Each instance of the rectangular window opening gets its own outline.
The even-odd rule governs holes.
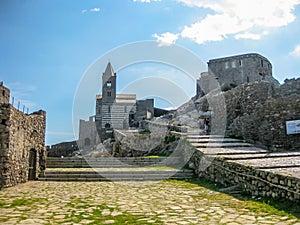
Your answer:
[[[232,61],[232,66],[231,64],[232,68],[236,68],[236,61]]]
[[[229,62],[226,62],[225,65],[225,69],[228,69],[229,67]]]

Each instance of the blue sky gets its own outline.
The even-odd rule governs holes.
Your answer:
[[[72,120],[73,100],[81,80],[87,70],[97,59],[113,49],[126,44],[148,40],[156,40],[159,47],[166,48],[174,43],[196,54],[205,64],[209,59],[250,52],[257,52],[267,57],[273,65],[273,75],[281,83],[287,78],[299,77],[300,71],[300,0],[167,0],[156,1],[146,0],[40,0],[0,0],[0,81],[10,88],[15,99],[29,108],[29,112],[41,109],[47,110],[47,132],[46,143],[51,144],[74,139]],[[140,63],[136,65],[131,65],[117,72],[119,80],[118,91],[126,90],[134,80],[154,76],[171,80],[175,83],[183,84],[181,72],[176,68],[155,63]],[[196,92],[193,85],[186,92],[191,96]],[[93,106],[86,112],[93,115]],[[161,101],[158,105],[169,107]],[[111,63],[114,67],[114,59],[110,58]],[[99,80],[104,69],[99,72]],[[132,93],[135,89],[129,89]]]

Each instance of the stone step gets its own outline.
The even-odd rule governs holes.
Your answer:
[[[288,152],[284,153],[256,153],[246,154],[248,153],[230,155],[222,154],[217,155],[219,156],[226,160],[240,160],[259,159],[276,158],[280,158],[284,160],[286,158],[294,157],[298,157],[300,156],[300,152]]]
[[[224,148],[241,147],[251,147],[254,145],[247,143],[240,142],[234,143],[236,142],[232,143],[228,143],[224,142],[226,143],[190,143],[194,146],[198,148]]]
[[[225,138],[224,136],[220,135],[204,135],[192,133],[187,133],[187,137],[190,138],[196,138],[203,139],[218,138]]]
[[[109,170],[105,171],[65,171],[61,170],[55,171],[48,171],[46,170],[44,175],[38,179],[41,181],[126,181],[135,180],[133,181],[144,180],[152,180],[175,179],[188,179],[194,176],[193,172],[190,170],[153,170],[149,171],[133,170],[129,170],[113,171]]]
[[[44,177],[37,179],[40,181],[46,181],[65,182],[95,182],[114,181],[155,181],[171,179],[181,180],[190,179],[193,177],[181,177],[171,176],[173,177],[165,176],[166,177],[161,176],[157,176],[155,177],[108,177],[110,178],[104,177],[88,178],[84,177],[64,178],[50,178]]]
[[[266,154],[268,153],[267,150],[260,149],[252,146],[253,147],[241,147],[223,148],[198,148],[196,149],[202,152],[206,155],[216,156],[221,157],[239,155],[249,155],[247,156],[254,154]]]
[[[245,143],[244,141],[236,139],[228,138],[204,138],[192,137],[188,137],[187,140],[191,143]]]
[[[138,167],[153,166],[153,164],[149,164],[141,165],[136,164],[132,165],[128,164],[113,164],[115,165],[109,164],[104,165],[102,164],[86,164],[82,165],[78,164],[79,165],[73,164],[56,164],[52,165],[47,165],[47,168],[129,168]],[[172,163],[165,164],[155,164],[155,166],[174,166],[182,164],[183,163],[176,163],[170,164]]]
[[[88,159],[81,158],[77,159],[71,158],[48,158],[46,164],[48,168],[61,168],[59,167],[68,168],[78,168],[93,167],[98,168],[121,167],[143,166],[160,165],[158,166],[167,165],[174,165],[180,163],[180,158],[178,157],[166,157],[162,158],[102,158],[92,159],[86,158]]]
[[[47,161],[60,161],[58,162],[65,161],[90,161],[88,162],[93,161],[99,162],[108,161],[148,161],[146,162],[160,161],[171,158],[179,158],[177,157],[162,157],[156,158],[138,157],[109,157],[91,158],[76,158],[66,157],[62,158],[54,157],[49,157],[48,156]]]
[[[101,164],[54,164],[48,165],[47,163],[47,168],[113,168],[111,167],[118,168],[126,167],[128,168],[133,167],[133,165],[125,164],[114,164],[116,165],[108,164],[105,165]]]
[[[102,170],[96,171],[98,170],[91,171],[87,171],[81,170],[83,171],[78,170],[74,171],[70,170],[69,171],[57,170],[45,171],[44,176],[50,176],[69,175],[84,175],[82,176],[88,175],[92,175],[107,174],[112,175],[110,174],[123,175],[140,175],[159,174],[175,174],[173,173],[180,174],[191,174],[194,172],[191,170],[177,170],[173,169],[175,170],[119,170],[121,171],[113,170]]]

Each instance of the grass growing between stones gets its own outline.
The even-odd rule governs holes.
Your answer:
[[[158,225],[163,223],[156,218],[150,218],[146,216],[140,215],[133,215],[127,212],[122,212],[114,207],[110,207],[104,204],[95,206],[90,206],[86,204],[83,205],[81,204],[85,202],[80,199],[76,199],[68,206],[72,206],[74,208],[69,215],[65,217],[63,221],[58,224],[71,223],[79,223],[83,221],[87,224],[119,224],[117,225],[129,224],[134,225],[139,224],[143,225],[158,224]],[[85,211],[79,211],[84,208],[85,209],[92,209],[91,212]]]
[[[197,179],[191,179],[186,181],[206,188],[218,192],[217,196],[204,196],[210,199],[217,200],[224,199],[222,200],[228,199],[228,197],[232,196],[242,201],[238,203],[237,207],[249,210],[250,212],[259,213],[267,215],[276,215],[289,218],[290,219],[295,217],[300,219],[300,205],[290,201],[282,199],[262,198],[255,198],[245,193],[239,194],[234,194],[230,195],[221,193],[220,194],[219,189],[223,187],[223,186],[214,183],[204,179],[199,178]],[[177,182],[182,182],[180,181],[174,181]]]
[[[36,204],[37,203],[45,201],[45,199],[39,198],[29,198],[21,197],[23,198],[18,198],[13,200],[11,203],[7,203],[2,201],[0,201],[0,207],[3,208],[13,208],[17,207],[26,206],[30,207]]]
[[[64,224],[68,225],[75,224],[174,224],[236,224],[240,225],[247,224],[267,224],[294,225],[300,222],[297,212],[299,206],[281,202],[273,203],[266,200],[258,200],[246,195],[230,195],[219,192],[220,186],[202,179],[190,179],[188,180],[167,180],[156,182],[145,181],[139,182],[30,182],[0,191],[0,224]]]

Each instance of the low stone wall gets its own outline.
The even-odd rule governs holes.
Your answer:
[[[293,177],[277,174],[263,170],[253,168],[253,167],[211,156],[204,156],[201,151],[195,151],[189,162],[190,167],[194,170],[197,176],[206,178],[214,182],[220,183],[226,187],[240,185],[243,191],[253,196],[269,197],[281,199],[286,199],[297,202],[300,202],[300,179]]]

